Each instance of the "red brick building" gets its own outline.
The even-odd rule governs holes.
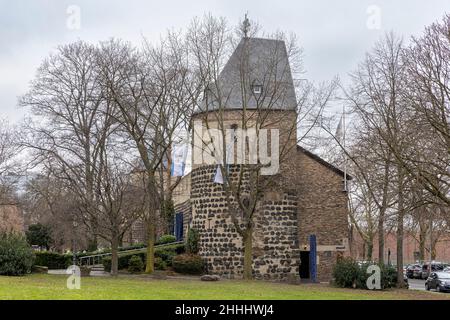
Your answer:
[[[403,240],[404,244],[403,250],[404,264],[416,262],[419,258],[419,243],[417,239],[419,237],[415,237],[409,233],[406,233]],[[390,258],[391,263],[396,264],[396,259],[397,241],[396,234],[391,232],[392,233],[386,233],[385,238],[385,247],[384,258],[386,263]],[[446,262],[450,262],[450,234],[449,236],[440,238],[436,245],[436,261]],[[361,238],[355,231],[351,243],[351,251],[354,258],[358,260],[366,260],[368,255],[363,252],[367,251]],[[375,237],[372,257],[376,262],[378,259],[378,237]],[[425,259],[429,260],[429,242],[426,243]],[[389,258],[389,251],[391,253]]]

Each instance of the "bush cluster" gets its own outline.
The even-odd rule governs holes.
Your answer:
[[[157,244],[166,244],[176,242],[176,237],[174,235],[170,235],[171,234],[167,235],[162,235],[158,240],[156,243]]]
[[[133,255],[129,260],[128,265],[128,271],[131,273],[138,273],[142,272],[144,268],[144,264],[141,257],[137,255]]]
[[[185,246],[182,244],[178,244],[155,249],[155,269],[160,270],[165,270],[167,267],[172,265],[172,259],[178,254],[185,253]],[[137,256],[141,258],[144,263],[144,267],[145,269],[146,253],[144,252],[143,252],[129,254],[119,255],[118,262],[118,269],[123,270],[128,269],[130,260],[133,255]],[[105,270],[109,272],[111,269],[111,257],[109,256],[103,258],[102,262]]]
[[[202,258],[198,255],[192,254],[182,254],[174,257],[172,263],[173,268],[176,272],[184,274],[199,274],[203,273],[204,269],[204,262]]]
[[[36,258],[35,265],[48,267],[48,269],[65,269],[72,265],[73,258],[72,254],[62,254],[55,252],[47,251],[35,252]]]
[[[338,261],[334,267],[333,272],[334,284],[340,287],[352,288],[367,289],[367,285],[366,283],[368,278],[371,274],[366,271],[371,264],[368,263],[360,265],[351,258],[343,258],[338,260]],[[397,281],[397,276],[396,269],[391,266],[379,265],[381,273],[381,280],[380,278],[381,289],[391,288],[395,286]]]
[[[32,268],[35,257],[32,249],[24,236],[13,233],[0,233],[0,275],[15,276],[21,276],[30,273]]]

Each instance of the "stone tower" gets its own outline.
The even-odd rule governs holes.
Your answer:
[[[254,220],[253,247],[253,273],[256,278],[273,279],[285,279],[289,274],[298,275],[299,259],[298,228],[297,209],[298,205],[296,192],[282,178],[289,175],[289,159],[293,158],[297,152],[296,145],[296,97],[286,47],[284,41],[258,38],[243,38],[222,70],[216,82],[208,90],[202,105],[193,117],[193,123],[200,123],[203,130],[207,128],[216,128],[221,130],[242,128],[244,123],[247,128],[257,126],[261,129],[277,129],[279,133],[279,158],[280,167],[275,177],[270,177],[274,185],[271,190],[267,190],[258,202]],[[241,277],[243,269],[243,247],[242,238],[237,232],[228,213],[228,208],[222,184],[214,182],[217,168],[216,164],[199,163],[198,159],[193,159],[191,183],[192,226],[200,232],[200,254],[207,262],[208,272],[231,277]],[[228,165],[228,169],[232,174],[236,174],[234,165]]]

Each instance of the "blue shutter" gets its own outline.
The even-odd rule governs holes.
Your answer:
[[[183,239],[183,213],[176,213],[175,218],[175,227],[174,234],[176,238],[177,241],[182,241]]]

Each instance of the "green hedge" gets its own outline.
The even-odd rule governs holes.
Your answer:
[[[202,258],[198,255],[192,254],[182,254],[174,257],[172,263],[173,268],[176,272],[184,274],[199,274],[203,273],[204,269],[204,262]]]
[[[72,265],[73,258],[72,254],[62,254],[54,252],[46,251],[36,252],[35,254],[36,256],[35,265],[48,267],[48,269],[65,269]]]
[[[158,240],[156,243],[157,244],[166,244],[176,242],[176,237],[173,235],[162,235]]]
[[[334,267],[333,272],[334,284],[340,287],[366,289],[368,289],[366,283],[368,278],[371,274],[366,271],[371,264],[368,263],[360,265],[351,258],[343,258],[338,261]],[[380,278],[381,289],[391,288],[395,286],[397,281],[397,274],[396,269],[391,266],[379,265],[381,273]]]
[[[0,275],[15,276],[20,276],[31,272],[31,271],[35,257],[32,249],[27,242],[25,237],[21,235],[13,233],[0,233]]]
[[[159,248],[155,248],[155,268],[158,270],[164,270],[167,266],[171,266],[173,257],[177,255],[185,252],[184,244],[177,244],[175,245],[166,246]],[[119,255],[118,262],[118,269],[123,270],[128,269],[129,265],[129,261],[131,257],[135,255],[141,258],[144,263],[144,267],[145,269],[146,253],[144,252],[140,252],[136,253],[131,253],[127,254]],[[102,262],[105,270],[109,272],[111,269],[111,255],[103,258]]]

